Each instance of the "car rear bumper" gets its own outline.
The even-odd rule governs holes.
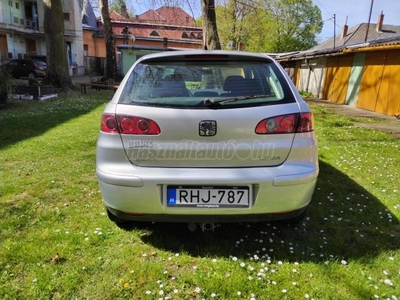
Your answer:
[[[249,221],[282,219],[295,217],[307,207],[312,198],[318,174],[318,166],[315,162],[302,165],[294,165],[285,164],[276,167],[254,168],[220,168],[216,169],[206,168],[191,169],[175,168],[141,168],[130,166],[133,175],[106,172],[97,168],[97,175],[105,206],[116,216],[123,219],[148,221],[197,222],[224,222]],[[248,185],[252,190],[249,208],[172,208],[166,206],[166,189],[167,185],[230,186]]]

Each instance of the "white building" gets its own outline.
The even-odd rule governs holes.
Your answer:
[[[46,52],[45,33],[43,27],[44,15],[43,0],[0,0],[0,62],[2,63],[11,59],[31,57],[37,57],[45,60],[46,56]],[[62,0],[63,8],[64,26],[65,30],[64,34],[66,46],[67,60],[70,70],[70,75],[84,74],[83,59],[83,43],[82,20],[82,0]]]

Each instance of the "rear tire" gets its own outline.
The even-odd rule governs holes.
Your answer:
[[[35,79],[36,78],[36,74],[31,72],[31,73],[28,74],[28,79]]]

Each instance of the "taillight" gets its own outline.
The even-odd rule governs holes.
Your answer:
[[[103,132],[110,133],[119,133],[117,123],[116,118],[114,114],[103,114],[101,122],[100,130]]]
[[[314,126],[313,115],[310,111],[310,113],[302,113],[282,115],[269,118],[263,120],[258,123],[254,131],[258,134],[279,134],[286,133],[307,132],[314,131]]]
[[[101,131],[108,133],[115,133],[128,134],[151,135],[157,135],[161,132],[159,127],[157,123],[153,120],[136,116],[131,116],[108,114],[103,114],[101,124]]]

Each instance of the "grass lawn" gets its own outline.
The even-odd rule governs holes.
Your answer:
[[[95,150],[102,110],[113,93],[108,91],[90,92],[86,96],[61,97],[44,102],[34,101],[11,101],[11,107],[0,112],[0,299],[400,299],[400,141],[380,132],[354,126],[358,120],[338,115],[328,109],[313,105],[319,142],[320,174],[313,200],[305,221],[295,226],[282,223],[247,224],[223,224],[214,231],[189,231],[184,224],[156,224],[124,230],[109,221],[105,213],[95,174]],[[371,119],[367,122],[383,121]]]

